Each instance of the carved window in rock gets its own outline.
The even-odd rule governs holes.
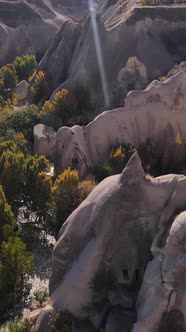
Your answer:
[[[124,281],[129,282],[130,281],[130,277],[129,270],[127,269],[123,269],[123,277]]]
[[[135,282],[138,282],[140,278],[140,276],[139,269],[136,269],[135,272]]]
[[[124,283],[127,285],[135,284],[139,282],[140,280],[140,269],[138,268],[136,268],[135,263],[130,270],[126,268],[122,270],[122,274]]]

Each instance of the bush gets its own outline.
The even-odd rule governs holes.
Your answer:
[[[94,181],[90,180],[85,180],[79,183],[79,195],[80,195],[79,199],[79,203],[80,203],[89,195],[91,191],[95,188],[96,184]]]
[[[37,63],[36,59],[34,55],[24,55],[20,57],[16,57],[15,61],[13,63],[17,73],[19,80],[19,81],[24,80],[28,80],[29,77],[33,74],[37,67]]]
[[[107,178],[107,177],[112,175],[112,169],[110,165],[104,165],[106,166],[101,167],[103,166],[95,166],[93,172],[95,177],[95,181],[99,183],[100,182],[104,179]]]
[[[89,194],[95,186],[95,181],[87,180],[80,182],[78,170],[72,170],[69,166],[69,168],[65,170],[62,174],[58,176],[52,188],[55,218],[53,215],[52,222],[50,225],[52,232],[56,238],[61,227],[66,220],[69,216]]]
[[[112,174],[116,174],[121,173],[130,158],[135,151],[135,148],[131,145],[119,145],[119,146],[113,149],[112,150],[110,156],[109,163],[112,169]]]
[[[44,303],[45,303],[48,298],[49,295],[47,289],[43,289],[45,290],[38,290],[34,292],[34,296],[36,301],[39,303],[39,307],[42,307]]]
[[[43,71],[38,71],[32,80],[29,94],[30,100],[32,103],[37,104],[44,98],[48,96],[48,94],[49,90],[47,81],[45,72]]]
[[[24,323],[23,322],[15,321],[10,321],[8,324],[8,331],[11,332],[24,332],[26,331],[26,327]]]
[[[75,100],[73,95],[70,91],[66,89],[62,89],[56,93],[52,101],[46,101],[43,106],[40,113],[40,117],[42,122],[47,125],[53,126],[54,128],[58,128],[62,126],[72,115],[74,113],[75,105]]]
[[[107,164],[102,167],[97,165],[94,169],[95,180],[98,182],[102,181],[105,178],[112,175],[121,173],[130,158],[135,151],[135,148],[131,145],[120,145],[113,148],[109,156],[108,164]]]
[[[15,225],[14,218],[11,208],[6,199],[2,186],[0,186],[0,247],[4,240],[7,240],[9,235],[11,234],[11,236]]]
[[[1,87],[2,85],[1,90],[3,87],[3,90],[8,89],[13,89],[16,85],[18,81],[18,79],[15,68],[12,64],[8,64],[8,65],[1,67],[0,71]]]
[[[64,88],[56,93],[52,101],[47,100],[44,104],[39,115],[41,120],[44,124],[52,126],[57,129],[63,125],[70,122],[71,116],[81,116],[88,113],[92,110],[92,106],[90,96],[90,94],[88,90],[82,87],[79,87],[72,91]]]
[[[24,135],[25,139],[31,142],[33,142],[33,128],[36,124],[38,121],[38,110],[37,106],[33,105],[29,105],[31,106],[24,106],[20,108],[12,110],[5,115],[5,123],[3,132],[4,132],[6,136],[7,132],[6,128],[11,128],[14,136],[17,133],[21,133]]]
[[[52,189],[55,204],[56,208],[56,212],[55,225],[53,225],[54,229],[54,234],[56,238],[57,238],[59,230],[68,217],[79,204],[79,188],[78,188],[80,180],[79,181],[79,176],[78,171],[74,170],[73,169],[72,171],[70,167],[64,171],[56,180]]]
[[[33,258],[26,250],[26,246],[17,235],[8,239],[8,240],[3,242],[1,246],[0,257],[0,295],[1,301],[0,306],[0,310],[4,311],[8,308],[18,304],[21,305],[24,299],[24,294],[26,283],[25,275],[29,272],[33,265]]]

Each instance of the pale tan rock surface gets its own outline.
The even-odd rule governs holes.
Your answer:
[[[14,93],[18,94],[19,96],[19,98],[21,101],[27,98],[28,94],[28,90],[29,86],[28,82],[24,80],[22,80],[22,81],[18,83],[13,92]]]
[[[179,72],[164,82],[154,81],[143,91],[131,91],[127,96],[124,108],[120,108],[102,113],[86,126],[61,127],[56,134],[56,142],[54,151],[57,170],[60,172],[69,166],[73,166],[78,169],[81,175],[85,175],[92,168],[96,165],[102,164],[106,161],[113,146],[120,143],[131,144],[137,147],[149,139],[155,142],[166,142],[173,143],[178,135],[184,143],[186,139],[186,72]],[[40,152],[42,155],[42,148]]]
[[[118,73],[125,67],[127,62],[130,57],[137,57],[138,60],[143,63],[147,70],[149,80],[165,76],[175,63],[182,61],[185,50],[185,43],[184,38],[180,38],[185,34],[186,26],[185,20],[186,14],[186,7],[182,6],[176,6],[142,7],[133,0],[127,1],[122,0],[120,1],[106,1],[98,12],[92,10],[90,17],[85,20],[71,59],[66,71],[62,67],[60,73],[61,77],[67,76],[58,85],[54,78],[52,85],[56,90],[51,89],[52,97],[56,91],[62,88],[67,88],[74,89],[79,86],[83,86],[89,90],[93,104],[101,108],[102,106],[108,109],[109,105],[113,105],[112,100],[114,90],[117,84]],[[66,51],[62,49],[59,54],[62,59],[65,55]],[[45,71],[46,67],[41,63]],[[54,72],[58,72],[57,66]],[[53,51],[49,48],[51,53]]]
[[[139,61],[136,57],[130,57],[127,62],[125,68],[121,69],[118,75],[117,80],[116,88],[114,93],[116,101],[122,107],[124,104],[124,98],[129,91],[134,90],[141,90],[145,88],[148,84],[148,76],[146,68],[143,63]]]
[[[181,213],[178,217],[175,217],[176,212],[185,210],[186,176],[172,174],[155,178],[147,179],[143,170],[137,153],[135,153],[121,174],[112,176],[101,182],[84,201],[70,216],[60,230],[58,241],[54,249],[52,273],[50,281],[51,302],[54,308],[64,309],[71,313],[78,321],[88,319],[97,331],[111,332],[113,327],[115,332],[125,331],[127,326],[132,332],[159,332],[159,326],[165,314],[174,312],[173,326],[184,326],[185,308],[185,277],[186,271],[185,246],[186,212]],[[36,326],[42,320],[42,314],[37,321]],[[135,306],[137,297],[137,319]],[[176,320],[179,315],[181,323]],[[164,328],[164,332],[170,331]],[[39,328],[36,332],[42,332]]]
[[[40,60],[48,48],[50,41],[55,35],[59,28],[68,20],[70,21],[82,19],[88,12],[88,2],[81,0],[66,1],[56,0],[13,0],[15,1],[7,0],[0,0],[0,47],[1,51],[0,56],[0,65],[3,65],[14,60],[15,56],[29,53],[36,55]],[[97,1],[99,5],[99,0]]]
[[[34,153],[37,154],[41,154],[49,158],[49,159],[53,159],[54,158],[54,154],[55,142],[56,142],[55,137],[55,132],[53,128],[45,125],[39,124],[34,127]]]

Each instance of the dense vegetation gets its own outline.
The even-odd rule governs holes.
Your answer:
[[[91,180],[81,181],[78,172],[69,168],[57,177],[50,174],[50,163],[45,157],[33,155],[33,128],[41,119],[45,123],[52,124],[56,127],[63,123],[79,109],[82,113],[85,106],[89,104],[89,98],[85,99],[87,93],[82,88],[74,93],[64,89],[55,95],[53,101],[47,101],[48,91],[48,83],[45,73],[41,71],[36,72],[37,63],[34,55],[26,55],[16,58],[14,62],[0,68],[0,298],[0,320],[9,309],[22,308],[31,288],[28,282],[28,276],[34,264],[34,258],[31,249],[29,239],[37,237],[41,239],[49,233],[57,238],[60,227],[71,213],[75,209],[94,187],[95,183]],[[21,80],[26,80],[29,84],[27,99],[22,99],[21,95],[16,93],[16,86]],[[9,325],[9,331],[25,331],[22,323],[11,321]],[[47,293],[39,291],[35,293],[35,297],[40,304],[46,299]]]

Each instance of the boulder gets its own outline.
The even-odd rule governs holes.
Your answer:
[[[53,159],[54,157],[55,145],[55,132],[53,128],[45,125],[39,124],[34,127],[34,153],[36,154],[43,155],[50,159]]]
[[[183,212],[175,218],[169,232],[167,224],[166,231],[166,239],[153,260],[148,265],[140,292],[138,302],[138,318],[137,322],[134,326],[132,332],[138,332],[155,331],[159,332],[163,331],[165,332],[172,331],[185,331],[186,327],[185,301],[185,282],[184,282],[186,275],[186,253],[185,249],[186,229],[186,212]],[[185,178],[180,181],[185,183]]]
[[[117,298],[117,303],[127,309],[134,307],[139,284],[151,255],[150,250],[152,242],[158,232],[160,218],[163,214],[165,204],[168,200],[167,209],[171,209],[172,203],[169,198],[174,195],[178,187],[179,197],[184,197],[185,189],[181,182],[185,181],[185,176],[173,176],[158,178],[151,181],[146,179],[137,154],[134,154],[121,175],[112,176],[106,179],[97,186],[83,203],[75,210],[62,227],[59,235],[59,239],[54,249],[52,275],[50,281],[50,292],[53,305],[66,308],[78,319],[89,318],[95,326],[99,328],[109,307],[113,305],[113,297]],[[184,202],[180,200],[180,204],[175,204],[184,207]],[[129,284],[133,292],[128,291]]]
[[[123,106],[124,102],[124,98],[130,90],[141,90],[145,88],[147,86],[148,82],[148,76],[146,68],[142,62],[140,61],[135,57],[130,57],[128,60],[125,68],[121,69],[118,75],[117,79],[117,83],[114,95],[114,99],[115,99],[114,103],[119,105],[117,106]]]
[[[21,101],[27,98],[28,94],[28,90],[29,84],[28,85],[27,81],[23,80],[22,81],[18,83],[13,92],[13,93],[18,94]]]
[[[170,324],[171,320],[169,313],[173,313],[172,326],[183,328],[177,331],[184,331],[185,307],[185,287],[186,265],[185,249],[186,211],[175,218],[176,212],[185,210],[186,176],[172,174],[150,179],[145,176],[138,154],[135,152],[121,174],[109,177],[101,182],[69,217],[60,230],[58,240],[54,248],[52,262],[52,272],[50,280],[50,297],[51,305],[57,310],[68,313],[67,317],[73,317],[72,332],[82,332],[84,327],[88,326],[90,331],[117,332],[130,330],[134,332],[161,332],[162,324]],[[35,326],[44,320],[40,315]],[[68,320],[62,315],[61,325]],[[44,331],[38,328],[37,332]],[[164,328],[164,332],[170,331]]]

